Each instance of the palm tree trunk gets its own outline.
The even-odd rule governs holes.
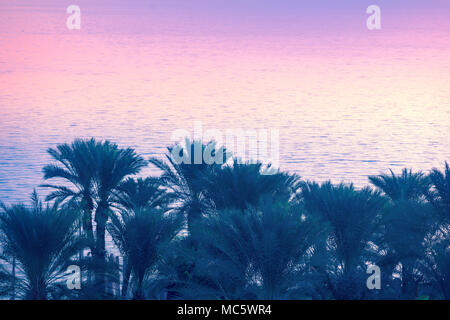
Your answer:
[[[143,290],[143,278],[139,278],[136,284],[137,287],[134,293],[133,294],[133,300],[145,300],[145,296]]]
[[[78,221],[78,235],[79,239],[81,239],[83,234],[83,220],[81,216]],[[81,262],[84,254],[83,249],[80,249],[79,252],[79,261]]]
[[[82,228],[87,238],[89,246],[92,259],[96,258],[94,254],[96,250],[94,233],[92,219],[92,215],[94,211],[94,204],[89,194],[88,193],[85,197],[84,213],[82,213],[81,222]],[[92,280],[95,279],[92,274],[92,270],[88,270],[87,275],[89,284],[92,285]]]
[[[98,286],[99,291],[103,296],[106,292],[106,281],[105,277],[106,273],[106,246],[105,242],[106,230],[106,223],[108,218],[107,214],[107,210],[104,206],[100,205],[98,206],[95,216],[96,226],[96,245],[94,255],[95,260],[98,264],[98,268],[95,276],[96,286]]]
[[[91,246],[94,242],[94,235],[92,219],[92,215],[94,211],[94,204],[92,200],[88,194],[84,197],[88,200],[84,200],[87,202],[85,209],[82,225]],[[95,247],[91,247],[91,252],[95,251]]]
[[[127,260],[128,259],[124,259],[124,267],[123,265],[124,270],[122,287],[121,291],[121,295],[124,299],[125,298],[128,290],[129,281],[131,274],[131,268]]]
[[[32,284],[35,286],[32,286],[31,291],[31,299],[29,300],[47,300],[47,290],[45,282],[42,280],[37,280]]]
[[[15,291],[16,273],[16,260],[13,256],[12,267],[12,291],[11,300],[15,300]]]

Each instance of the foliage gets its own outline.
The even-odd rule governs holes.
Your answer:
[[[204,231],[196,233],[201,244],[199,260],[195,265],[195,280],[184,290],[188,297],[196,298],[223,299],[276,299],[291,298],[298,290],[305,267],[305,262],[313,244],[316,228],[312,220],[305,220],[300,209],[285,202],[274,202],[267,196],[257,208],[252,207],[244,211],[238,210],[230,210],[220,211],[207,217],[197,227]]]
[[[317,215],[322,221],[327,231],[324,237],[318,242],[312,258],[312,265],[322,279],[322,281],[329,290],[328,294],[335,299],[356,299],[363,298],[366,291],[365,284],[365,278],[366,262],[372,261],[376,246],[374,242],[380,226],[381,213],[386,201],[377,193],[368,188],[357,190],[351,185],[342,184],[335,186],[328,181],[320,185],[313,182],[304,182],[301,188],[301,200],[308,212],[313,215]]]
[[[44,207],[34,194],[33,204],[31,208],[21,205],[16,205],[9,207],[3,206],[3,211],[0,217],[0,225],[1,235],[0,242],[3,246],[4,254],[0,257],[4,264],[9,265],[14,258],[16,266],[16,275],[9,275],[3,270],[2,277],[7,279],[10,285],[14,284],[15,295],[24,299],[38,300],[59,298],[66,293],[64,279],[67,275],[66,271],[68,266],[76,263],[76,256],[86,243],[77,238],[75,226],[77,216],[76,212],[48,205]]]
[[[136,299],[145,299],[145,281],[152,278],[157,271],[156,267],[169,243],[173,240],[181,230],[182,226],[182,222],[179,216],[172,214],[165,214],[162,211],[153,209],[141,209],[137,211],[122,212],[121,217],[114,217],[108,225],[107,228],[112,237],[114,242],[127,262],[125,267],[128,268],[132,278],[132,283],[134,287],[133,297]]]
[[[131,148],[120,148],[113,142],[77,139],[73,143],[60,145],[47,151],[55,162],[44,167],[44,179],[54,182],[43,185],[51,190],[43,204],[34,193],[31,206],[20,204],[8,206],[0,203],[0,296],[15,299],[328,299],[450,299],[450,168],[447,162],[443,170],[433,169],[429,174],[404,168],[400,174],[393,173],[368,177],[372,187],[356,188],[351,184],[303,181],[297,175],[274,170],[259,163],[242,163],[213,142],[185,141],[185,146],[175,145],[168,148],[165,160],[153,158],[148,161],[162,172],[156,177],[133,177],[148,163]],[[68,290],[66,284],[68,265],[79,265],[82,275],[82,289]],[[381,268],[381,290],[369,290],[366,285],[368,267],[371,263]],[[124,263],[118,263],[104,245],[109,233]]]

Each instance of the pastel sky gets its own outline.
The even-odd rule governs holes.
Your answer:
[[[209,9],[237,7],[240,8],[256,8],[261,10],[275,8],[285,9],[298,8],[350,8],[375,4],[389,7],[390,8],[403,8],[407,7],[412,8],[449,8],[449,3],[445,0],[410,0],[406,1],[396,0],[343,0],[339,1],[333,0],[316,0],[312,1],[296,0],[198,0],[123,0],[97,0],[93,1],[89,0],[64,1],[56,0],[41,0],[37,1],[27,0],[17,0],[13,2],[17,5],[34,5],[57,6],[63,4],[71,4],[97,6],[141,7],[157,7]]]
[[[366,15],[365,11],[368,6],[374,4],[381,7],[384,27],[398,30],[437,29],[449,28],[449,17],[450,1],[444,0],[344,0],[340,1],[328,0],[301,1],[297,0],[141,0],[129,0],[125,1],[113,0],[73,0],[69,1],[49,0],[18,0],[13,2],[1,1],[0,6],[2,18],[0,33],[12,28],[21,21],[8,19],[8,11],[20,11],[31,10],[37,15],[28,22],[39,21],[39,12],[51,10],[65,15],[64,9],[72,3],[80,6],[85,17],[98,14],[98,10],[104,13],[114,13],[118,15],[110,21],[117,26],[116,30],[127,32],[128,28],[122,28],[120,24],[129,25],[129,19],[136,19],[137,23],[142,19],[147,19],[147,25],[152,23],[148,20],[165,22],[172,25],[175,30],[183,32],[204,33],[208,32],[227,33],[294,33],[310,29],[328,32],[352,32],[364,29]],[[85,29],[89,31],[89,24],[85,24]]]

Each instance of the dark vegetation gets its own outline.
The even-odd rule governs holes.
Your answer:
[[[404,169],[399,175],[393,174],[368,177],[372,187],[358,189],[350,184],[319,183],[301,180],[298,176],[282,172],[264,176],[262,164],[240,163],[235,159],[223,164],[200,164],[176,163],[171,156],[171,147],[164,161],[157,159],[146,160],[131,149],[123,149],[109,141],[79,140],[47,150],[55,162],[44,167],[43,172],[49,194],[43,203],[33,192],[31,204],[0,205],[0,295],[8,299],[450,299],[450,169],[447,162],[443,171],[436,169],[426,173]],[[231,156],[224,149],[199,142],[189,142],[182,156],[193,159],[196,146],[203,151],[208,149],[226,160]],[[369,290],[366,285],[367,269],[373,263],[381,269],[381,290]],[[67,285],[69,265],[79,266],[81,271],[81,289],[70,290]],[[147,165],[156,166],[162,172],[158,177],[134,178]],[[116,263],[105,247],[110,236],[124,263]]]

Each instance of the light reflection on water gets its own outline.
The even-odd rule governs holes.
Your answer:
[[[450,58],[448,27],[434,30],[414,30],[406,33],[383,31],[377,34],[364,31],[341,34],[337,32],[329,34],[305,30],[293,34],[261,35],[226,33],[219,34],[194,32],[175,30],[164,19],[120,16],[122,30],[112,28],[111,15],[86,12],[86,21],[96,21],[77,34],[58,27],[66,15],[52,11],[30,12],[17,10],[0,14],[11,25],[2,25],[0,39],[0,200],[7,202],[25,201],[34,187],[42,183],[42,167],[50,161],[45,150],[78,137],[93,137],[110,139],[124,146],[134,147],[145,156],[162,156],[174,130],[181,128],[192,130],[195,120],[201,120],[205,129],[258,128],[280,130],[280,168],[297,173],[306,179],[341,181],[353,181],[359,186],[367,184],[367,175],[404,167],[428,170],[450,159],[450,106],[449,102]],[[156,174],[155,170],[148,168],[142,174]],[[26,17],[34,14],[35,20]],[[136,31],[132,26],[135,19]]]

